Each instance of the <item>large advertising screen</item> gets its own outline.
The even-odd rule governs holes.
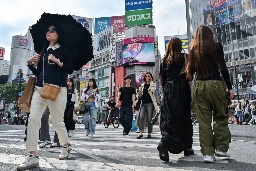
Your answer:
[[[147,65],[154,64],[155,62],[155,56],[154,47],[154,43],[135,43],[131,44],[128,44],[123,46],[122,49],[122,64],[125,65]]]
[[[256,0],[210,0],[204,7],[203,14],[204,12],[204,24],[207,25],[213,29],[216,38],[219,42],[224,43],[228,41],[239,39],[251,36],[256,34]]]
[[[28,79],[27,73],[28,71],[28,67],[25,65],[13,65],[12,79],[12,83],[14,84],[18,84],[20,82],[22,83],[27,81]]]

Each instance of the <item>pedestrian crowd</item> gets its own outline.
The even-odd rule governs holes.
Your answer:
[[[231,139],[231,135],[228,126],[228,122],[229,116],[234,116],[234,110],[238,119],[240,124],[244,119],[249,122],[248,117],[242,117],[241,111],[243,110],[246,115],[251,111],[255,120],[255,103],[245,105],[243,108],[240,102],[235,106],[229,106],[234,94],[224,58],[223,47],[214,38],[212,30],[207,26],[202,25],[198,27],[191,43],[189,54],[185,53],[182,48],[182,41],[175,37],[170,40],[169,44],[160,66],[160,80],[163,89],[160,106],[157,103],[155,94],[156,90],[156,83],[153,82],[153,73],[146,72],[143,79],[144,83],[140,87],[138,91],[130,85],[132,80],[130,76],[124,77],[124,86],[120,88],[116,94],[117,98],[111,97],[107,105],[110,118],[114,115],[114,109],[118,108],[119,114],[118,120],[123,127],[123,136],[127,136],[133,127],[132,123],[134,113],[136,113],[136,125],[138,129],[137,139],[142,139],[146,127],[148,129],[146,138],[152,138],[153,124],[158,123],[162,136],[157,147],[159,154],[159,158],[165,162],[169,162],[169,153],[178,154],[184,151],[184,156],[189,156],[194,154],[193,145],[193,127],[191,119],[191,111],[193,110],[197,118],[199,126],[199,136],[201,151],[204,162],[211,163],[215,161],[215,156],[222,157],[230,157],[228,152]],[[27,160],[16,168],[19,170],[24,170],[39,166],[39,158],[37,150],[38,140],[43,142],[38,146],[42,148],[49,144],[52,147],[62,147],[59,160],[67,160],[72,149],[69,140],[74,134],[75,127],[74,116],[74,112],[83,115],[83,121],[85,129],[85,135],[92,139],[96,132],[96,126],[100,97],[100,93],[94,78],[90,78],[87,86],[82,92],[81,98],[79,100],[78,92],[74,87],[74,80],[67,76],[73,73],[74,60],[72,61],[70,49],[62,44],[63,29],[60,25],[52,23],[47,28],[45,35],[46,39],[46,43],[40,53],[28,59],[27,64],[29,68],[37,78],[32,97],[26,133],[26,150],[29,154]],[[52,144],[49,132],[49,116],[51,116],[52,125],[55,131],[54,141]],[[53,87],[57,87],[58,91],[53,100],[52,97],[55,93],[54,88],[49,89],[49,84]],[[83,101],[83,104],[79,106],[79,101]]]

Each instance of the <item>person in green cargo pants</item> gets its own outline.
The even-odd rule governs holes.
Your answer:
[[[231,157],[228,153],[231,136],[228,126],[228,116],[227,111],[228,101],[234,97],[234,93],[232,90],[232,86],[224,58],[223,46],[215,41],[212,30],[208,26],[202,25],[197,28],[197,29],[191,45],[189,57],[185,70],[188,79],[191,79],[193,74],[196,78],[193,94],[192,106],[195,110],[199,125],[199,136],[201,151],[204,157],[203,161],[207,163],[211,163],[215,161],[215,156],[220,157]],[[228,91],[225,90],[227,86]],[[213,122],[213,128],[212,125],[212,120]],[[221,77],[222,74],[223,80]]]

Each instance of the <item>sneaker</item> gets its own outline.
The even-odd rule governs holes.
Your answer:
[[[66,160],[68,158],[69,154],[72,149],[71,148],[69,144],[67,147],[63,147],[61,152],[59,156],[59,160]]]
[[[93,138],[93,134],[89,134],[88,136],[91,140]]]
[[[86,136],[90,135],[89,134],[89,131],[87,129],[86,131]]]
[[[215,155],[215,156],[220,157],[230,157],[230,154],[229,153],[218,150],[216,150]]]
[[[71,137],[74,135],[74,131],[73,130],[69,130],[71,131],[68,131],[68,136]]]
[[[44,148],[46,145],[50,145],[51,143],[51,141],[46,141],[42,142],[39,146],[40,148]]]
[[[203,161],[205,163],[213,163],[215,161],[215,157],[214,156],[206,155],[205,154]]]
[[[35,156],[31,154],[26,160],[26,161],[17,167],[17,170],[21,171],[30,169],[31,168],[39,166],[39,160],[38,156]]]
[[[58,143],[52,143],[50,146],[50,148],[60,147],[60,144]]]

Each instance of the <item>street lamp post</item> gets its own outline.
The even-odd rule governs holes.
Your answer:
[[[236,83],[237,95],[237,99],[239,102],[239,87],[238,82],[239,84],[239,78],[237,78],[237,70],[236,65],[234,69],[235,69]]]
[[[18,103],[21,91],[21,81],[23,80],[21,80],[23,76],[23,74],[21,71],[19,74],[19,83],[17,97],[17,106],[16,104],[17,110],[17,116],[19,116],[20,111],[18,105]]]

